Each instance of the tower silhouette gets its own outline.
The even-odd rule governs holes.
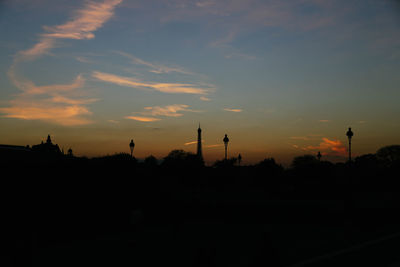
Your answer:
[[[202,131],[200,127],[200,122],[199,124],[198,133],[197,148],[197,156],[199,159],[203,159],[202,152],[201,134],[201,130]]]

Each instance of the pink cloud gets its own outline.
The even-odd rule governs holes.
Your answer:
[[[33,60],[45,54],[49,54],[51,49],[55,47],[57,38],[78,39],[90,39],[94,38],[93,32],[100,28],[107,21],[113,16],[115,6],[122,2],[122,0],[105,0],[101,2],[87,1],[85,6],[76,12],[73,19],[64,24],[52,27],[44,26],[44,28],[48,33],[42,34],[38,42],[31,48],[17,53],[9,70],[8,75],[13,84],[23,92],[12,99],[8,107],[1,107],[0,112],[4,113],[3,117],[31,120],[41,120],[67,126],[89,124],[92,122],[82,116],[92,114],[85,105],[95,101],[98,99],[84,99],[71,97],[71,95],[81,95],[75,92],[84,86],[85,81],[81,75],[78,75],[76,79],[70,84],[58,84],[38,86],[32,81],[22,78],[17,75],[17,66],[25,61]]]
[[[83,125],[88,124],[93,122],[84,117],[84,115],[90,115],[91,113],[87,108],[81,105],[73,104],[59,104],[55,105],[51,100],[43,100],[34,102],[21,100],[13,100],[11,107],[0,108],[0,112],[6,114],[2,117],[22,119],[25,120],[40,120],[57,124],[65,126],[70,126]]]
[[[192,84],[174,83],[145,82],[135,78],[120,76],[112,74],[94,71],[91,76],[101,81],[102,81],[122,86],[141,89],[150,89],[161,92],[166,93],[179,93],[192,94],[203,95],[208,93],[209,88],[198,87]]]
[[[190,141],[192,142],[187,142],[183,144],[186,146],[196,144],[197,144],[197,141]],[[203,141],[204,141],[204,140],[203,139]]]
[[[142,122],[152,122],[161,120],[162,119],[151,117],[135,116],[127,116],[124,118],[134,120]]]
[[[121,0],[107,0],[100,2],[88,1],[83,9],[76,11],[74,18],[66,23],[61,25],[51,27],[49,26],[44,26],[45,30],[50,33],[43,34],[43,36],[53,38],[78,39],[93,39],[94,37],[93,32],[102,27],[104,23],[110,19],[113,16],[115,7],[123,1]]]
[[[230,112],[234,112],[237,113],[242,112],[242,109],[232,108],[224,108],[223,110]]]
[[[329,154],[341,156],[345,156],[347,152],[346,153],[347,149],[340,140],[331,140],[327,138],[323,137],[325,138],[322,138],[322,142],[317,146],[308,146],[307,145],[306,150],[310,150],[321,151],[321,153],[325,154]]]

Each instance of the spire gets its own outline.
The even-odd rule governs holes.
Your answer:
[[[202,146],[201,141],[202,143],[200,123],[199,124],[198,133],[197,148],[197,157],[201,159],[203,158],[202,153]]]
[[[50,143],[52,143],[50,135],[48,135],[46,143],[52,144]]]

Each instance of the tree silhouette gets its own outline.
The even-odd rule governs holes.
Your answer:
[[[217,160],[213,165],[213,167],[220,168],[224,168],[231,167],[235,166],[235,165],[238,160],[236,157],[232,157],[232,158],[220,160]]]
[[[299,169],[308,168],[318,164],[319,162],[315,156],[311,155],[302,155],[304,156],[299,156],[294,158],[291,165],[294,169]]]
[[[255,165],[255,167],[259,170],[264,172],[268,172],[270,174],[279,174],[283,172],[284,168],[276,163],[274,158],[267,158]]]
[[[379,149],[376,154],[377,159],[385,166],[387,167],[398,166],[400,163],[400,145],[393,145],[389,146],[386,146]]]
[[[164,159],[162,163],[163,168],[164,167],[171,168],[187,168],[200,167],[204,165],[203,161],[195,154],[181,150],[172,150]]]
[[[376,155],[374,154],[366,154],[364,155],[363,155],[356,157],[354,161],[354,165],[359,168],[368,169],[377,168],[379,164],[378,163],[378,159]]]
[[[149,155],[151,156],[146,157],[144,161],[144,165],[149,168],[154,168],[158,166],[158,160],[153,155]]]

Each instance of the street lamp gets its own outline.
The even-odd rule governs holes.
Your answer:
[[[223,140],[225,147],[225,160],[227,160],[227,148],[229,140],[229,137],[228,139],[227,134],[225,134],[225,138],[224,136]]]
[[[131,153],[131,157],[133,157],[133,152],[135,144],[134,143],[132,139],[129,145]]]
[[[354,134],[353,133],[351,130],[350,126],[346,134],[348,138],[349,144],[349,164],[351,161],[351,140]]]

